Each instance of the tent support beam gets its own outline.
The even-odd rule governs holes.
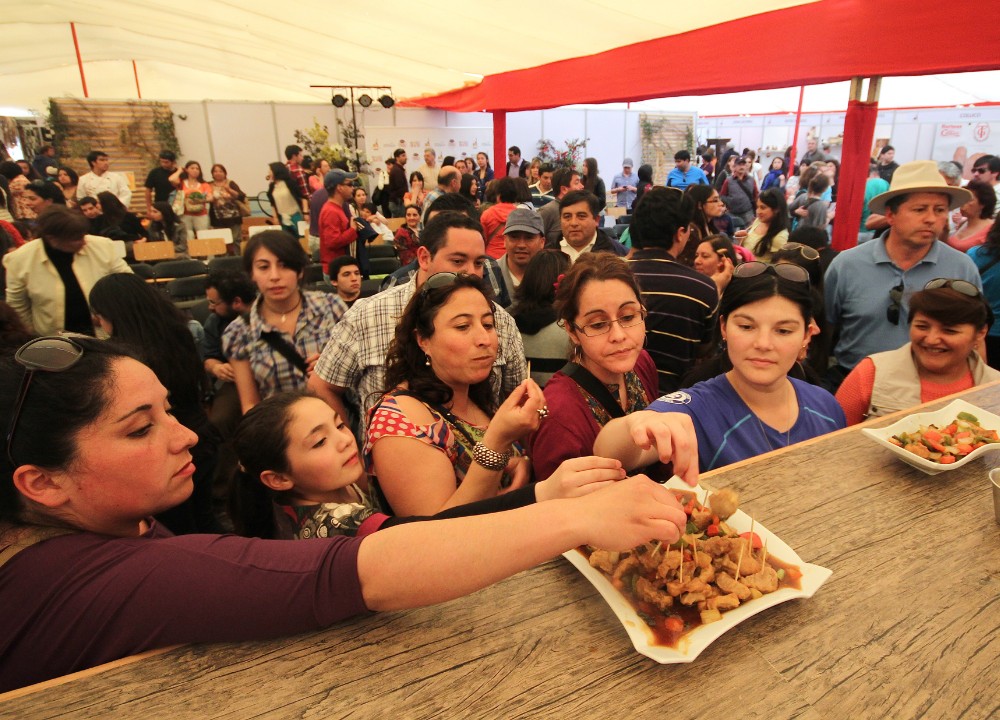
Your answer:
[[[88,90],[85,77],[84,68],[74,21],[70,23],[73,42],[78,63],[84,98],[89,98]]]
[[[871,162],[871,151],[878,111],[878,97],[881,78],[877,76],[870,78],[866,102],[861,100],[863,77],[852,78],[850,96],[846,116],[836,208],[836,215],[833,231],[832,246],[835,250],[842,251],[856,246],[858,237],[869,166]]]
[[[786,177],[790,178],[795,172],[797,149],[800,129],[805,86],[803,84],[800,88],[794,128],[788,165],[786,169]]]
[[[501,161],[506,155],[507,113],[504,111],[492,111],[493,121],[493,147],[494,177],[499,178],[506,176],[506,160],[501,166]]]
[[[141,89],[140,87],[137,69],[137,65],[134,59],[132,61],[132,65],[135,82],[138,99],[142,99]]]

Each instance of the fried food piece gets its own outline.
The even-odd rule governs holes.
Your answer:
[[[725,573],[721,573],[716,576],[715,581],[718,587],[725,593],[734,595],[741,601],[746,601],[750,599],[752,594],[751,589],[731,576]]]
[[[705,609],[700,612],[702,625],[721,620],[722,616],[718,609]]]
[[[929,459],[930,451],[923,443],[910,443],[905,445],[903,449],[925,459]]]
[[[664,612],[669,608],[673,606],[673,598],[670,594],[647,579],[640,576],[636,582],[635,590],[640,599],[644,600],[653,604]]]
[[[740,605],[740,599],[734,594],[727,594],[709,598],[706,601],[706,608],[710,610],[715,610],[722,611],[734,609]]]
[[[749,587],[756,589],[762,593],[767,593],[774,592],[778,587],[778,580],[776,570],[770,565],[765,565],[760,571],[749,575],[742,578],[742,582]]]
[[[589,562],[591,566],[610,574],[614,571],[614,567],[619,561],[621,553],[616,551],[597,550],[593,550],[589,558]]]
[[[639,559],[634,555],[629,555],[622,560],[615,568],[612,574],[612,583],[619,587],[623,577],[628,571],[639,567]]]
[[[726,519],[735,513],[738,507],[739,497],[735,491],[728,489],[724,489],[712,493],[709,498],[709,504],[713,512],[721,519]]]
[[[692,510],[690,517],[691,521],[699,530],[704,531],[712,522],[713,511],[709,508],[699,507]]]

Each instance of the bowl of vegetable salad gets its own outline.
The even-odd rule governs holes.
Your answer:
[[[1000,417],[962,400],[957,400],[938,410],[910,415],[884,428],[864,428],[862,432],[897,455],[903,461],[927,474],[934,475],[961,467],[986,453],[1000,449]]]

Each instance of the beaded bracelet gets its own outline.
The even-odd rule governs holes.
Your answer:
[[[477,442],[473,449],[473,457],[474,461],[486,470],[495,471],[503,471],[512,456],[511,450],[503,453],[494,451],[481,442]]]

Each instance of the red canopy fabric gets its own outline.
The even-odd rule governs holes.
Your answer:
[[[863,201],[871,157],[872,143],[878,110],[877,104],[851,100],[848,105],[845,121],[844,142],[842,149],[842,161],[838,182],[838,200],[833,229],[832,247],[839,251],[854,247],[857,243]]]
[[[1000,69],[1000,3],[962,0],[944,4],[931,0],[820,0],[814,3],[767,13],[591,55],[485,77],[479,84],[441,94],[405,100],[400,105],[429,107],[459,112],[536,110],[572,104],[623,102],[684,95],[705,95],[842,81],[853,77],[915,75]],[[948,40],[947,28],[959,39]]]

